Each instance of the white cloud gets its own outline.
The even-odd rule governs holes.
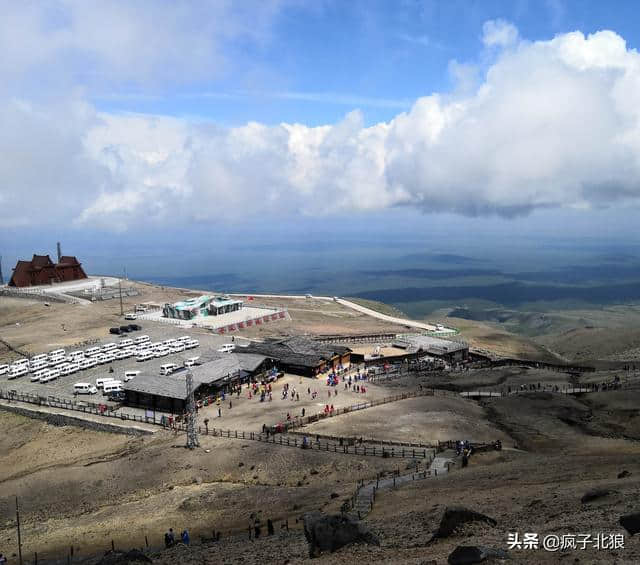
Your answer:
[[[105,0],[98,2],[79,0],[52,0],[48,2],[5,2],[0,20],[0,76],[20,80],[29,85],[47,83],[48,87],[81,83],[87,86],[110,84],[139,84],[188,83],[213,76],[227,69],[228,64],[226,52],[230,43],[245,40],[258,43],[268,41],[272,22],[283,0],[262,0],[258,2],[223,0],[196,2],[159,2],[152,0]]]
[[[324,214],[378,210],[396,206],[412,206],[431,211],[508,216],[551,207],[587,208],[636,202],[640,197],[640,56],[613,32],[604,31],[586,37],[578,32],[560,35],[548,41],[531,42],[493,39],[490,45],[514,47],[497,51],[485,76],[452,94],[435,94],[418,99],[413,106],[390,121],[366,127],[358,110],[350,113],[339,123],[317,127],[285,123],[273,126],[252,122],[240,127],[226,128],[162,116],[118,115],[97,112],[77,94],[54,107],[12,99],[0,109],[0,130],[1,225],[13,225],[30,221],[99,225],[121,230],[150,222],[195,220],[211,222],[279,221],[291,214]]]
[[[511,23],[501,19],[491,20],[484,23],[482,40],[485,46],[490,47],[504,47],[512,45],[516,43],[518,39],[518,29]]]

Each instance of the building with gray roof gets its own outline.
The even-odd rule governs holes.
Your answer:
[[[350,362],[351,350],[345,346],[329,343],[324,343],[302,336],[297,336],[279,339],[270,339],[263,342],[253,342],[245,349],[247,353],[257,353],[268,357],[277,361],[279,367],[284,371],[295,374],[312,376],[329,369],[336,369],[347,366]]]
[[[450,362],[459,362],[468,359],[469,347],[466,342],[448,340],[420,334],[408,334],[399,337],[393,342],[393,346],[404,349],[409,353],[416,353],[418,357],[427,355],[440,358]]]
[[[270,368],[272,361],[264,355],[238,353],[229,353],[209,358],[190,369],[193,376],[194,391],[196,398],[203,397],[223,389],[228,385],[237,382],[242,382],[251,376]],[[140,374],[123,386],[125,394],[125,404],[132,406],[138,406],[165,412],[180,414],[184,411],[186,403],[186,369],[182,368],[169,375],[149,374]]]

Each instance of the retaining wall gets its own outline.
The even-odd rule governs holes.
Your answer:
[[[0,409],[18,414],[26,417],[39,419],[56,426],[74,426],[92,430],[113,433],[132,435],[151,435],[153,432],[139,428],[115,425],[107,422],[98,422],[91,420],[87,420],[70,415],[30,409],[31,408],[1,403]]]

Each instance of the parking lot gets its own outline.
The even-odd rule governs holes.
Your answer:
[[[211,353],[230,341],[230,337],[216,335],[204,330],[183,328],[165,324],[142,321],[140,331],[125,333],[120,336],[105,334],[104,339],[90,347],[100,346],[110,343],[116,343],[127,338],[133,339],[142,335],[148,335],[153,343],[183,336],[189,336],[199,341],[199,347],[138,363],[135,357],[119,360],[67,375],[47,383],[30,382],[31,373],[9,380],[7,375],[0,376],[0,390],[34,394],[45,397],[52,396],[59,398],[74,399],[74,384],[81,382],[95,384],[96,379],[107,377],[123,380],[125,371],[134,370],[149,374],[160,374],[160,366],[171,362],[183,367],[185,359],[198,356],[205,352]],[[79,396],[93,402],[106,402],[100,391],[97,395]],[[239,338],[235,343],[240,344],[245,340]],[[77,349],[67,349],[67,355]],[[46,350],[36,353],[48,353]],[[114,372],[109,372],[112,366]]]

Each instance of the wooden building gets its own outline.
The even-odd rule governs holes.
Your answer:
[[[8,284],[13,287],[25,287],[51,284],[86,279],[87,276],[83,269],[81,264],[75,256],[61,256],[59,263],[54,263],[48,255],[38,255],[34,254],[32,259],[28,261],[19,260],[13,270],[12,276]]]
[[[276,360],[280,369],[289,373],[307,376],[313,376],[328,370],[334,370],[349,367],[351,350],[347,347],[339,345],[324,343],[301,336],[282,339],[270,339],[263,342],[253,342],[245,349],[249,352],[262,354]]]

